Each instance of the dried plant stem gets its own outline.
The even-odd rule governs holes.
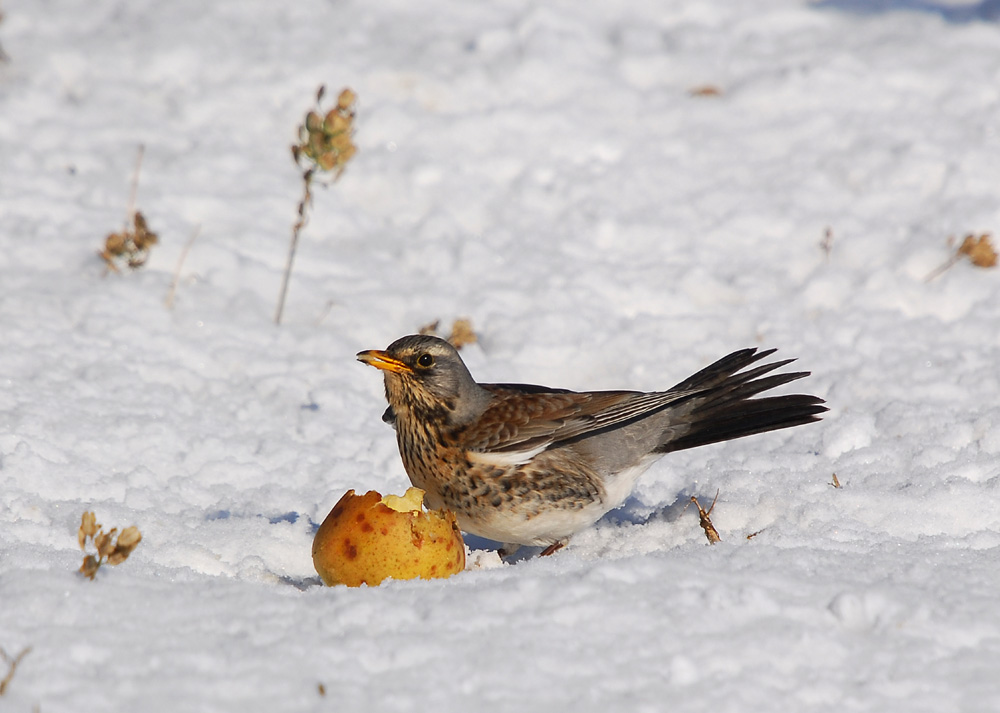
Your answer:
[[[140,172],[144,154],[144,144],[139,144],[137,151],[136,163],[131,183],[130,192],[125,223],[125,231],[127,232],[134,223],[135,210],[137,194]]]
[[[330,313],[336,304],[335,300],[329,299],[320,315],[315,319],[314,325],[317,326],[321,325],[322,323]]]
[[[178,261],[165,302],[167,309],[170,310],[173,308],[175,295],[179,280],[183,264],[193,244],[199,235],[200,231],[200,225],[196,225],[190,237],[181,252]]]
[[[924,281],[928,283],[934,280],[957,263],[961,257],[961,253],[956,253],[947,261],[934,270],[925,277]]]
[[[833,235],[832,228],[828,227],[824,230],[824,235],[820,243],[820,247],[824,254],[825,260],[829,261],[833,245]]]
[[[0,45],[0,63],[4,63],[9,62],[10,58],[3,49]],[[0,9],[0,23],[2,23],[4,18],[4,14]]]
[[[30,646],[24,649],[15,657],[11,657],[0,647],[0,658],[9,665],[9,669],[6,675],[0,681],[0,696],[4,695],[15,673],[17,667],[25,656],[32,650]]]
[[[721,541],[721,537],[711,521],[710,516],[711,512],[713,511],[719,495],[718,490],[707,512],[701,505],[695,496],[691,497],[690,502],[696,506],[699,516],[700,524],[710,544],[714,544]]]
[[[301,231],[308,221],[308,208],[312,199],[311,188],[313,176],[313,168],[303,172],[303,196],[298,206],[298,218],[293,226],[286,265],[284,273],[274,322],[280,326],[291,273],[297,248],[298,239]]]

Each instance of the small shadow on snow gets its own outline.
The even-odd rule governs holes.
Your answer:
[[[651,506],[634,497],[630,497],[622,506],[605,514],[594,526],[620,527],[626,525],[642,526],[652,522],[673,522],[679,519],[691,505],[690,500],[692,496],[697,496],[706,509],[713,496],[683,490],[671,504]],[[471,550],[496,550],[502,547],[501,543],[464,532],[464,541]],[[544,547],[522,546],[514,553],[504,558],[505,563],[513,564],[534,558],[543,551]]]
[[[706,500],[706,495],[687,491],[679,492],[675,501],[665,505],[651,506],[634,497],[629,497],[622,506],[609,512],[598,521],[598,525],[617,527],[625,524],[641,526],[654,521],[674,522],[680,518],[687,509],[691,507],[690,498],[695,495],[701,500]]]
[[[486,551],[496,551],[503,547],[504,543],[495,541],[475,535],[463,532],[463,539],[468,548],[473,551],[479,550]],[[526,545],[518,548],[514,553],[503,558],[504,563],[512,564],[533,558],[543,551],[543,547],[528,546]]]
[[[292,511],[287,512],[275,515],[267,515],[260,513],[254,517],[265,517],[270,524],[277,524],[286,523],[293,524],[297,522],[301,516],[299,512]],[[209,512],[205,516],[205,520],[211,522],[221,520],[227,520],[241,515],[235,515],[229,510],[218,510]],[[314,532],[318,529],[319,525],[309,519],[310,527],[310,531]]]
[[[287,512],[283,514],[269,517],[268,518],[270,524],[288,523],[292,524],[298,521],[300,515],[296,512]]]
[[[811,6],[820,9],[830,9],[858,14],[877,14],[901,11],[921,12],[938,15],[948,22],[959,24],[981,21],[1000,22],[1000,0],[985,0],[975,3],[960,5],[920,0],[820,0]]]
[[[319,576],[299,578],[291,577],[286,575],[278,578],[279,584],[291,586],[300,591],[305,591],[314,587],[320,587],[325,586]]]

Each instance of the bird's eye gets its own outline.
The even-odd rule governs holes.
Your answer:
[[[433,356],[428,353],[424,353],[417,359],[417,363],[420,367],[427,368],[433,365],[434,360]]]

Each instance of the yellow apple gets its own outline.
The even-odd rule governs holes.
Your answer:
[[[464,542],[453,513],[448,510],[423,511],[422,504],[424,491],[411,487],[404,496],[389,495],[383,498],[376,490],[360,496],[350,489],[332,509],[316,533],[312,550],[314,566],[326,585],[344,584],[348,586],[377,585],[385,579],[444,578],[463,570],[465,566]]]

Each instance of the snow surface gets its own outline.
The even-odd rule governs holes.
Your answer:
[[[947,237],[1000,229],[1000,11],[993,0],[976,5],[895,0],[596,3],[196,0],[7,0],[0,42],[11,59],[0,71],[0,645],[10,656],[30,646],[0,702],[2,711],[564,711],[1000,711],[1000,384],[1000,273],[961,262],[930,283],[924,278],[951,255]],[[737,347],[776,347],[814,375],[797,385],[830,401],[824,423],[671,455],[653,467],[628,502],[554,556],[499,565],[484,542],[471,539],[470,569],[451,580],[400,582],[358,589],[320,587],[309,557],[314,528],[347,488],[401,493],[408,483],[386,425],[380,375],[353,359],[433,320],[470,317],[482,340],[464,354],[479,380],[535,382],[570,388],[664,388]],[[298,255],[283,327],[271,323],[300,185],[288,148],[319,83],[358,91],[358,156],[337,185],[319,192]],[[137,144],[146,144],[137,204],[162,239],[144,270],[107,276],[94,251],[123,221]],[[137,525],[145,538],[128,562],[83,580],[75,531],[85,509],[107,526]],[[687,500],[720,491],[713,519],[724,541],[709,547]],[[163,301],[184,243],[200,225],[170,312]]]

